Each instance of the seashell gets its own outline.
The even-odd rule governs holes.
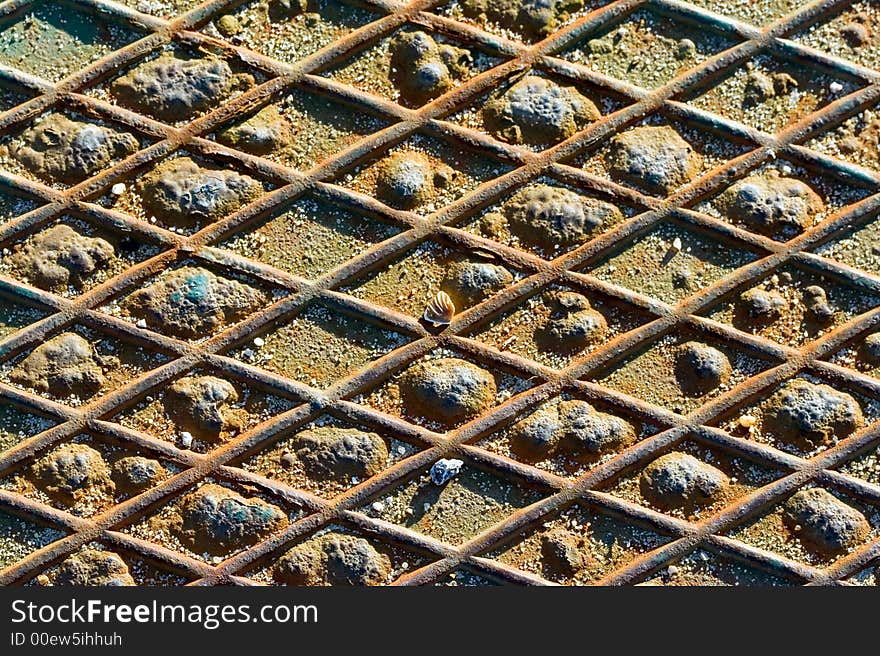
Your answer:
[[[455,313],[455,307],[449,295],[445,291],[440,291],[434,297],[427,306],[423,316],[424,320],[435,325],[449,325]]]

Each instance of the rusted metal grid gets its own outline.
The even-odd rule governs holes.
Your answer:
[[[183,471],[150,490],[87,520],[1,489],[0,508],[64,529],[70,534],[0,572],[0,585],[20,584],[95,539],[186,573],[195,584],[255,583],[242,573],[260,558],[336,520],[432,556],[429,563],[400,577],[396,585],[429,584],[462,567],[487,577],[515,583],[551,583],[482,555],[572,503],[581,503],[655,527],[673,539],[596,582],[604,585],[637,582],[700,547],[799,582],[825,584],[845,579],[880,557],[880,540],[873,540],[821,570],[721,535],[765,511],[807,483],[831,484],[869,503],[880,503],[880,487],[833,469],[880,444],[879,422],[809,459],[728,434],[709,424],[719,415],[758,397],[798,372],[811,372],[855,387],[868,397],[880,397],[880,381],[821,359],[880,321],[880,310],[874,308],[800,348],[781,345],[697,314],[734,288],[793,262],[877,290],[880,279],[806,251],[880,208],[880,194],[867,195],[787,243],[776,242],[691,210],[672,211],[725,186],[728,178],[782,155],[791,155],[870,187],[880,186],[880,176],[829,158],[799,145],[880,99],[880,73],[785,40],[785,36],[846,6],[846,0],[815,1],[760,29],[675,0],[617,0],[586,14],[540,42],[528,46],[433,13],[440,1],[370,3],[384,15],[290,66],[196,31],[239,0],[209,1],[173,20],[164,20],[103,0],[77,0],[78,5],[116,16],[147,31],[147,35],[54,84],[7,68],[3,77],[37,95],[0,116],[0,131],[9,131],[57,105],[124,124],[156,138],[156,143],[64,192],[0,170],[0,181],[46,202],[42,206],[0,226],[0,240],[7,243],[69,210],[106,225],[129,225],[168,249],[71,300],[0,275],[4,292],[33,300],[53,310],[49,316],[0,340],[0,356],[6,361],[64,326],[79,323],[174,355],[169,362],[75,409],[0,382],[2,401],[57,417],[61,423],[0,453],[0,471],[7,472],[33,455],[85,431],[149,449],[180,465]],[[141,329],[94,308],[184,259],[217,262],[219,250],[209,245],[257,221],[304,191],[343,201],[408,228],[313,281],[224,253],[221,263],[291,292],[255,315],[196,345]],[[682,120],[704,122],[707,114],[673,98],[708,78],[769,49],[804,58],[863,81],[865,85],[772,136],[713,115],[711,122],[755,146],[663,199],[647,197],[560,162],[659,109]],[[441,332],[428,331],[414,318],[334,291],[345,281],[432,236],[440,236],[465,248],[487,249],[529,274],[504,292],[459,315]],[[199,365],[224,370],[304,401],[202,456],[106,420],[118,406]],[[87,202],[83,199],[184,146],[193,152],[212,153],[281,182],[275,190],[226,218],[187,237]],[[269,80],[183,127],[168,126],[81,93],[86,84],[173,40],[222,48],[270,76]],[[548,489],[547,496],[456,547],[356,511],[357,507],[442,457],[459,456],[502,477],[515,477]],[[471,327],[553,282],[570,282],[624,300],[656,317],[558,371],[461,336]],[[614,402],[665,427],[572,481],[471,445],[522,412],[564,391]],[[684,416],[583,380],[591,373],[640,349],[648,340],[691,326],[744,344],[777,364]],[[272,441],[280,431],[306,423],[328,410],[424,446],[420,451],[329,501],[229,465],[236,457]],[[119,531],[208,476],[254,485],[307,511],[284,531],[219,563],[206,563]],[[411,342],[322,391],[220,354],[266,326],[288,319],[315,298],[413,337]],[[481,238],[450,225],[498,199],[513,188],[546,173],[649,208],[552,262]],[[389,119],[391,124],[303,173],[217,144],[201,136],[282,90],[298,87],[335,97]],[[534,386],[458,429],[442,435],[352,402],[352,398],[440,345],[451,347],[532,379]],[[743,40],[650,92],[550,55],[645,3],[737,33]],[[504,54],[508,59],[415,111],[317,75],[318,71],[407,24],[413,23]],[[533,66],[584,81],[629,99],[629,103],[559,144],[537,153],[501,142],[441,118],[512,76]],[[598,486],[634,463],[666,451],[689,435],[789,473],[698,522],[683,521],[596,490]],[[340,172],[419,131],[463,142],[508,161],[513,169],[427,217],[395,209],[329,182]],[[713,234],[722,245],[732,239],[759,252],[757,259],[672,306],[575,270],[665,220],[688,222]],[[3,16],[29,4],[15,0],[0,5]]]

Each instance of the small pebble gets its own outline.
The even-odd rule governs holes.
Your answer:
[[[179,440],[180,446],[187,449],[191,447],[193,441],[193,437],[191,433],[185,431],[180,434],[180,438]]]
[[[120,182],[115,184],[111,187],[111,193],[117,196],[121,195],[125,192],[126,186],[125,184]]]
[[[433,465],[430,471],[430,476],[433,483],[439,486],[443,485],[457,475],[464,464],[462,460],[456,459],[441,459]]]
[[[147,328],[147,324],[145,320],[143,319],[139,319],[136,323],[137,328],[145,329]]]
[[[834,81],[836,82],[832,82],[829,86],[829,90],[833,93],[838,93],[842,91],[844,87],[841,83]]]
[[[688,59],[694,57],[696,53],[696,44],[691,40],[686,38],[679,41],[676,54],[679,59]]]
[[[371,507],[374,512],[379,513],[383,512],[385,508],[385,504],[381,501],[377,501],[372,503]]]
[[[264,346],[265,342],[264,338],[259,337],[255,337],[257,338],[254,338],[253,343],[256,347],[260,348]]]
[[[228,14],[220,17],[216,22],[216,26],[219,32],[224,36],[232,36],[238,34],[241,30],[241,26],[239,20],[234,15]]]

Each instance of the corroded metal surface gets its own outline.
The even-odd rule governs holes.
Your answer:
[[[0,114],[0,129],[6,134],[55,106],[111,121],[151,138],[153,144],[83,182],[60,190],[0,168],[0,182],[40,200],[41,206],[0,225],[0,241],[7,245],[65,213],[151,239],[161,251],[74,298],[53,294],[0,274],[3,295],[46,307],[46,316],[0,339],[0,357],[6,362],[68,325],[80,325],[169,356],[166,362],[75,408],[0,381],[1,401],[53,418],[58,424],[18,442],[0,454],[0,472],[9,472],[48,448],[85,433],[162,456],[180,471],[148,491],[89,518],[78,517],[9,490],[0,489],[0,509],[67,531],[67,535],[0,570],[0,584],[22,584],[90,542],[140,555],[198,584],[257,583],[247,573],[285,546],[333,521],[422,555],[423,564],[396,578],[395,585],[431,584],[462,568],[487,579],[528,584],[551,583],[488,555],[574,503],[666,535],[664,544],[640,553],[593,582],[601,584],[635,584],[700,549],[794,582],[825,584],[849,579],[880,557],[880,540],[875,538],[823,567],[757,548],[727,534],[809,484],[828,485],[870,505],[880,504],[880,486],[839,470],[840,466],[880,445],[880,423],[871,423],[829,448],[807,458],[723,431],[719,419],[768,396],[776,386],[801,371],[880,399],[880,380],[828,359],[838,348],[880,324],[880,308],[869,309],[803,345],[779,343],[706,316],[706,310],[734,290],[793,264],[867,293],[880,291],[880,277],[815,253],[815,248],[867,222],[880,208],[880,174],[825,155],[803,145],[880,100],[880,72],[787,39],[807,26],[829,20],[850,4],[842,0],[809,2],[758,27],[676,0],[621,0],[593,8],[541,41],[529,45],[434,11],[444,2],[374,2],[375,19],[290,65],[204,33],[202,27],[240,1],[209,1],[169,21],[109,1],[77,0],[79,7],[138,26],[144,36],[54,83],[8,67],[0,69],[7,84],[34,96]],[[363,272],[376,269],[425,240],[439,237],[463,250],[487,252],[525,274],[508,288],[435,330],[412,315],[349,296],[339,289]],[[219,49],[263,74],[266,79],[228,103],[182,126],[169,126],[85,93],[85,87],[170,42]],[[182,147],[275,182],[275,188],[244,208],[191,234],[180,234],[91,202],[95,194]],[[296,403],[203,455],[113,422],[114,411],[196,367],[224,371]],[[362,507],[443,457],[459,457],[480,469],[542,490],[541,498],[456,546],[371,516]],[[608,402],[657,426],[659,430],[573,479],[499,455],[476,444],[532,407],[563,392]],[[181,261],[213,262],[285,292],[261,311],[201,342],[193,343],[145,330],[99,308]],[[122,530],[208,477],[254,487],[301,510],[301,515],[282,532],[219,562],[205,562]],[[649,319],[559,369],[486,346],[468,333],[552,283],[567,283],[625,302]],[[402,231],[312,280],[221,249],[223,238],[243,232],[304,191],[398,223]],[[273,442],[280,432],[304,425],[327,411],[419,447],[409,456],[330,500],[239,468],[237,459]],[[291,319],[316,298],[328,307],[388,327],[409,339],[407,343],[322,390],[231,357],[228,353],[271,327]],[[293,87],[328,96],[385,119],[389,124],[303,172],[229,148],[207,138],[215,129]],[[654,339],[688,330],[745,347],[770,363],[762,371],[688,412],[654,405],[591,380],[591,375],[628,358]],[[409,363],[439,347],[450,348],[529,381],[532,386],[448,434],[434,432],[355,401]],[[643,209],[575,249],[550,260],[490,240],[458,227],[464,219],[510,195],[518,186],[545,175]],[[410,109],[320,74],[408,23],[496,52],[501,62],[417,109]],[[531,66],[603,90],[620,99],[620,107],[558,144],[537,153],[448,120],[448,115]],[[736,43],[650,91],[561,58],[557,53],[645,5],[734,35]],[[392,208],[337,183],[342,172],[419,132],[490,154],[510,168],[427,216]],[[649,196],[593,174],[571,160],[655,111],[744,145],[742,154],[722,162],[665,198]],[[868,192],[789,241],[777,241],[694,209],[695,204],[730,185],[729,181],[782,156],[855,183]],[[783,472],[775,479],[694,522],[665,514],[608,493],[603,484],[687,439],[715,447]],[[760,53],[771,53],[824,67],[858,83],[855,89],[771,134],[698,109],[684,100],[689,89],[713,80]],[[671,303],[590,275],[591,265],[664,221],[699,232],[724,250],[730,244],[755,254],[750,262]],[[30,3],[13,1],[0,4],[0,14],[11,14]]]

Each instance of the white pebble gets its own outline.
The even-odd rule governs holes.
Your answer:
[[[844,87],[841,83],[834,81],[836,82],[832,82],[829,86],[829,90],[833,93],[838,93],[842,91]]]
[[[375,501],[371,506],[372,510],[375,512],[380,513],[384,511],[385,507],[384,503],[380,501]]]
[[[180,446],[187,449],[191,447],[193,441],[193,437],[191,433],[187,432],[181,432],[179,442],[180,442]]]
[[[111,188],[111,193],[117,196],[122,195],[125,191],[126,187],[124,183],[115,183]]]
[[[264,339],[260,337],[256,337],[253,341],[253,344],[257,347],[259,348],[265,345],[265,340]]]
[[[137,328],[145,329],[147,328],[147,324],[145,320],[143,319],[139,319],[136,323]]]
[[[464,464],[462,460],[456,459],[441,459],[434,464],[430,471],[430,476],[435,485],[443,485],[457,475]]]

